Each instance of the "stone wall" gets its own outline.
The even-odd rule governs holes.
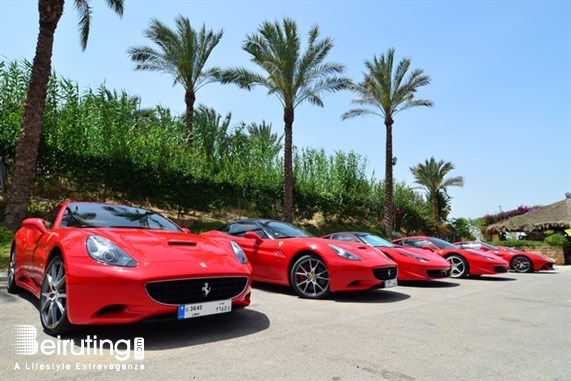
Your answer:
[[[549,257],[553,259],[557,265],[562,265],[566,264],[565,257],[565,253],[563,247],[547,246],[542,246],[538,247],[521,247],[521,249],[527,251],[540,253]]]

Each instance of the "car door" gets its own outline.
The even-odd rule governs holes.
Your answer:
[[[268,250],[268,246],[265,242],[272,242],[267,235],[257,223],[252,221],[240,221],[229,225],[222,230],[226,233],[232,235],[245,252],[252,267],[252,271],[254,279],[261,280],[266,280],[268,277],[268,269],[267,260],[262,253]],[[261,241],[251,238],[245,238],[244,234],[248,232],[253,232],[259,235],[261,239]]]
[[[32,278],[35,284],[39,288],[41,288],[41,284],[43,280],[44,271],[48,264],[47,259],[53,246],[54,230],[53,230],[56,218],[60,210],[60,207],[56,207],[49,212],[43,219],[43,223],[47,230],[45,233],[39,232],[40,234],[34,237],[34,246],[32,254],[32,260],[33,274]]]

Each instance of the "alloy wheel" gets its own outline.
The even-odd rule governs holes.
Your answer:
[[[291,274],[291,283],[298,295],[305,298],[322,298],[326,296],[330,293],[330,282],[329,273],[326,264],[318,257],[308,255],[299,259],[293,266]]]
[[[42,283],[40,302],[40,315],[42,324],[48,332],[56,332],[68,323],[66,305],[67,300],[66,289],[66,275],[63,261],[60,257],[56,257],[49,264]]]

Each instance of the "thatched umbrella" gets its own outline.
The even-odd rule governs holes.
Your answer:
[[[548,229],[557,230],[566,230],[571,228],[571,193],[566,193],[566,198],[561,201],[545,206],[534,209],[522,215],[512,217],[508,219],[491,225],[486,228],[487,233],[512,232],[526,232],[548,230]]]

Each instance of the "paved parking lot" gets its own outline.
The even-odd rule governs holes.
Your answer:
[[[571,267],[558,267],[554,273],[505,274],[480,278],[400,285],[393,289],[336,295],[327,301],[301,300],[286,288],[264,285],[255,287],[251,307],[228,314],[174,322],[84,329],[73,336],[75,354],[59,355],[48,346],[61,344],[41,331],[35,299],[26,294],[15,296],[5,293],[5,277],[0,283],[0,380],[158,380],[332,380],[571,380]],[[131,345],[136,337],[144,337],[144,358],[120,360],[118,355],[125,355],[125,346],[95,354],[97,345],[90,346],[91,352],[79,344],[82,339],[105,340],[114,343],[124,340]],[[16,331],[33,326],[39,331],[35,342],[45,346],[34,355],[16,354],[21,338]]]

